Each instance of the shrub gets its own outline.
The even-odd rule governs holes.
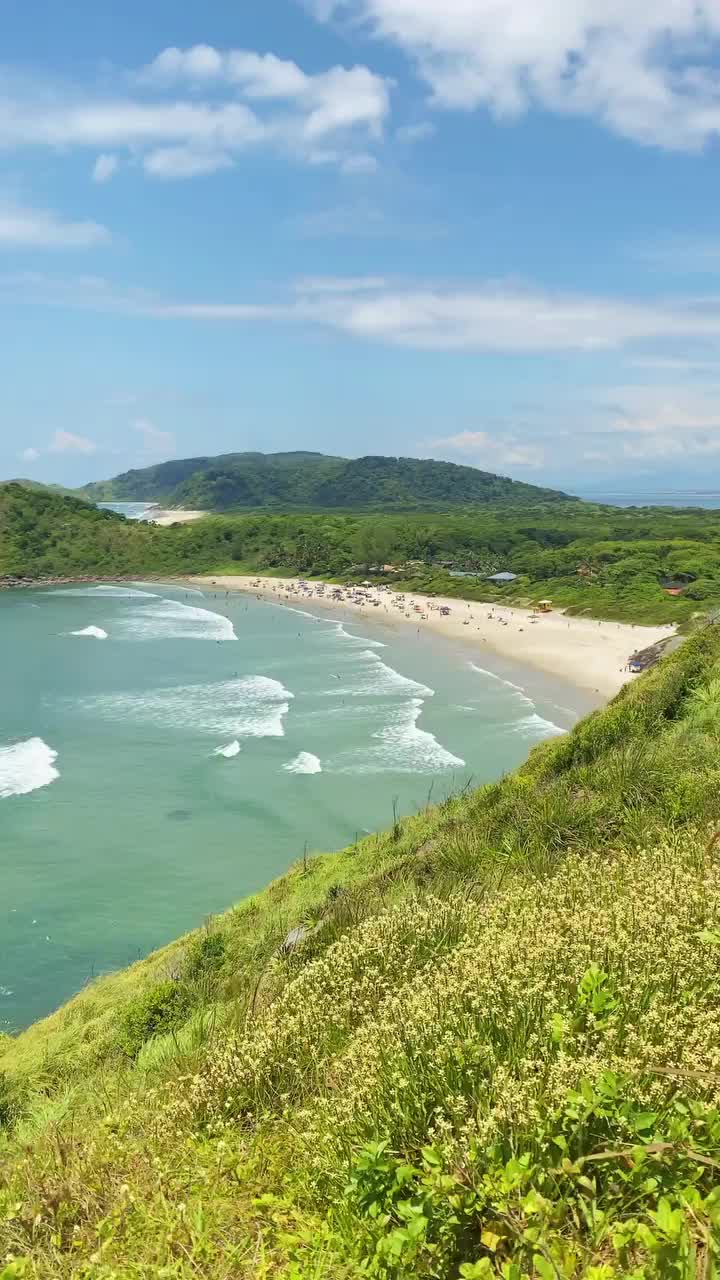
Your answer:
[[[185,985],[173,980],[168,980],[154,986],[127,1006],[118,1033],[118,1042],[123,1051],[131,1058],[136,1058],[143,1045],[155,1035],[168,1033],[183,1024],[187,1016],[192,1002],[190,992]]]
[[[193,941],[188,950],[185,965],[185,976],[188,981],[196,981],[218,972],[222,967],[225,959],[227,944],[224,933],[220,931],[207,931]]]

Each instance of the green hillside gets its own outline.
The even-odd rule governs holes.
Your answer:
[[[165,528],[134,522],[75,499],[11,484],[0,486],[0,576],[39,579],[55,576],[257,572],[361,580],[388,562],[398,570],[383,577],[388,584],[422,592],[522,605],[547,596],[570,612],[637,622],[685,622],[720,608],[720,511],[672,509],[650,511],[596,507],[586,503],[494,504],[433,512],[386,513],[253,513],[209,516],[197,522]],[[488,582],[487,575],[506,569],[518,576],[508,586]],[[681,595],[667,595],[666,584],[679,580]]]
[[[81,493],[95,501],[155,501],[174,506],[216,511],[261,507],[339,509],[438,507],[479,504],[501,500],[535,501],[560,499],[566,495],[451,463],[408,458],[370,457],[352,460],[304,452],[274,454],[246,453],[172,461],[140,470],[130,471],[113,479],[86,486]]]
[[[14,484],[30,490],[39,491],[48,491],[58,496],[78,496],[77,491],[58,484],[47,484],[28,478],[13,478],[6,481],[0,481],[0,485],[5,484]]]
[[[113,1280],[282,1277],[288,1280],[571,1279],[712,1280],[720,1258],[720,1021],[716,1013],[720,983],[720,629],[710,625],[569,735],[536,748],[520,771],[475,793],[460,795],[338,853],[305,858],[267,890],[122,973],[97,980],[55,1015],[0,1044],[0,1110],[6,1134],[0,1150],[0,1255],[3,1280]]]

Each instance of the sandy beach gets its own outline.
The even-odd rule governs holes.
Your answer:
[[[208,512],[201,510],[189,510],[177,509],[177,510],[157,508],[149,511],[145,518],[158,526],[167,527],[175,523],[185,523],[195,521],[205,516]]]
[[[634,677],[626,668],[631,654],[675,633],[672,625],[652,627],[569,617],[557,610],[535,617],[530,610],[438,597],[429,598],[417,593],[399,593],[383,587],[354,588],[295,579],[229,576],[195,576],[184,580],[200,586],[226,591],[240,591],[290,606],[319,608],[337,616],[341,611],[394,629],[413,627],[420,636],[426,630],[473,645],[567,680],[574,685],[609,699]]]

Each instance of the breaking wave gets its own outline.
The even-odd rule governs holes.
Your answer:
[[[221,756],[228,759],[237,756],[241,750],[240,742],[236,738],[233,741],[216,749],[213,754],[217,756]]]
[[[289,700],[295,696],[278,681],[265,676],[248,676],[215,683],[181,686],[138,693],[115,694],[86,699],[79,704],[82,710],[111,720],[122,721],[134,720],[159,726],[169,730],[213,734],[232,741],[244,737],[284,737],[283,720],[289,710]]]
[[[472,661],[469,664],[472,670],[497,682],[512,691],[530,708],[535,709],[535,704],[522,687],[517,684],[479,666]]]
[[[330,685],[322,694],[326,697],[338,696],[349,697],[407,695],[423,697],[432,697],[435,691],[431,688],[403,675],[387,664],[371,650],[365,649],[358,654],[355,662],[345,668],[339,686]]]
[[[51,595],[88,598],[86,597],[97,597],[124,599],[157,598],[157,593],[111,585],[100,585],[83,588],[72,588],[58,589],[45,593]]]
[[[223,615],[194,605],[187,605],[175,600],[155,597],[155,602],[140,606],[118,620],[115,628],[123,638],[143,641],[177,639],[208,640],[219,642],[238,640],[232,622]]]
[[[0,747],[0,798],[24,795],[50,784],[61,775],[55,765],[58,753],[50,747],[40,737],[34,737],[9,746]]]
[[[525,711],[522,717],[509,726],[512,732],[520,734],[530,739],[537,739],[564,734],[567,730],[539,714],[535,703],[522,687],[483,668],[471,662],[470,667],[477,672],[497,682],[511,690]]]
[[[552,736],[559,736],[565,734],[567,730],[534,712],[533,712],[513,726],[513,731],[529,738],[544,738]]]
[[[364,636],[355,635],[346,631],[343,623],[335,620],[334,625],[335,634],[339,637],[355,643],[361,643],[372,648],[383,648],[387,647],[384,643]]]
[[[465,761],[445,748],[432,733],[418,728],[417,723],[423,708],[423,699],[413,698],[397,706],[389,712],[387,724],[372,734],[372,745],[355,753],[350,760],[338,759],[338,772],[362,774],[388,772],[433,774],[451,769],[464,767]]]
[[[322,772],[322,767],[321,762],[318,757],[311,753],[307,752],[300,752],[296,758],[282,766],[286,772],[294,774],[317,774]]]
[[[90,637],[103,640],[108,638],[108,634],[104,629],[91,625],[88,627],[68,633],[73,636],[84,637]]]

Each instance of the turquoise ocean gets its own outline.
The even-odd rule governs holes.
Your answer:
[[[392,625],[300,610],[240,595],[140,583],[131,585],[95,585],[0,593],[0,1028],[16,1029],[49,1012],[94,976],[129,963],[265,885],[308,851],[336,849],[392,822],[393,810],[406,815],[463,787],[497,778],[520,763],[537,741],[566,730],[592,706],[589,696],[563,682],[503,661],[480,649]]]

